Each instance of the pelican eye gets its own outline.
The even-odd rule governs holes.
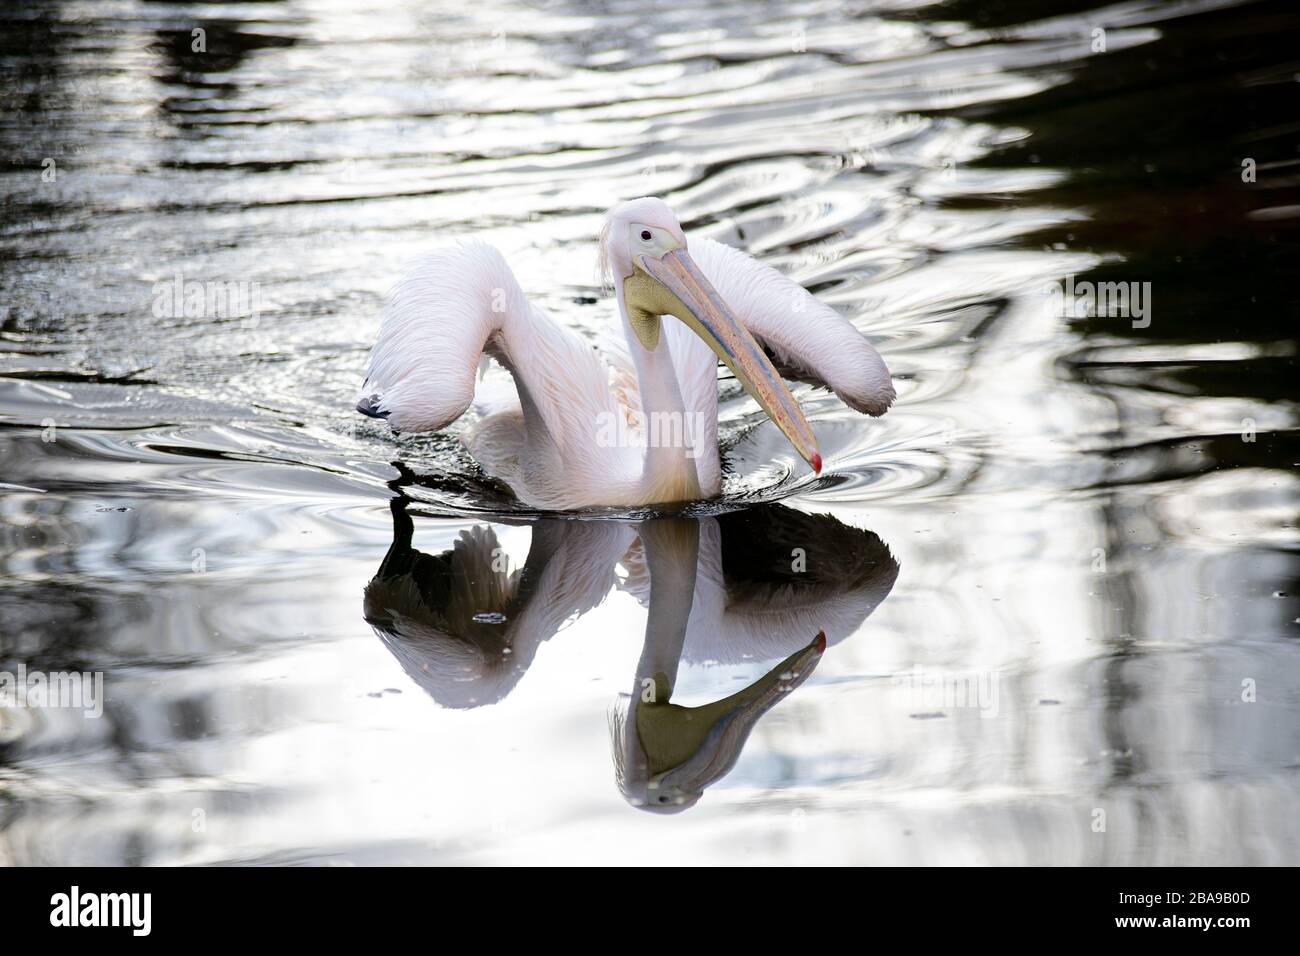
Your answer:
[[[651,232],[648,230],[642,230],[640,234],[641,240],[647,242],[651,240],[652,236]]]

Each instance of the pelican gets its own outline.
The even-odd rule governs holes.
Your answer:
[[[884,413],[896,397],[889,372],[877,351],[851,323],[793,281],[738,250],[699,236],[689,242],[667,203],[650,197],[623,202],[608,212],[599,240],[600,273],[613,284],[623,336],[607,336],[601,349],[531,304],[499,251],[475,239],[435,251],[416,261],[395,288],[384,314],[356,409],[367,416],[384,419],[396,433],[442,431],[475,405],[480,417],[462,435],[462,443],[488,474],[503,481],[524,504],[548,510],[676,503],[716,497],[721,491],[721,465],[717,437],[717,363],[720,359],[817,474],[823,466],[812,429],[781,375],[830,389],[850,407],[875,417]],[[505,400],[475,395],[476,371],[491,358],[510,372],[515,388]]]

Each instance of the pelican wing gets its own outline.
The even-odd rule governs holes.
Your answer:
[[[356,408],[365,415],[386,419],[394,430],[402,432],[436,431],[446,427],[467,410],[474,396],[476,371],[487,341],[499,324],[499,313],[493,314],[493,304],[504,306],[504,290],[518,287],[498,251],[483,243],[471,241],[435,250],[411,263],[389,298]],[[493,274],[504,271],[504,283]]]
[[[397,432],[424,432],[445,429],[476,403],[484,417],[462,435],[464,443],[485,468],[537,506],[568,507],[575,487],[599,486],[616,492],[639,475],[639,459],[600,439],[601,429],[624,411],[610,385],[610,370],[587,339],[530,304],[500,252],[480,241],[468,241],[433,252],[416,261],[397,285],[386,309],[357,407],[363,414],[384,419]],[[476,377],[486,357],[497,360],[513,377],[513,395],[504,395],[491,381],[478,383],[482,393],[476,396]]]
[[[829,388],[850,407],[876,417],[884,413],[896,397],[888,369],[876,349],[849,320],[811,295],[799,284],[743,252],[712,240],[702,238],[690,240],[690,252],[702,271],[756,339],[766,348],[782,376]]]
[[[475,399],[476,375],[485,356],[498,360],[513,376],[523,410],[559,444],[576,435],[590,442],[595,415],[613,408],[607,373],[590,342],[531,305],[501,254],[485,242],[470,240],[434,251],[413,263],[395,288],[387,306],[358,403],[361,413],[386,419],[396,431],[424,432],[442,430],[462,415]],[[495,397],[494,410],[510,411],[499,398]]]

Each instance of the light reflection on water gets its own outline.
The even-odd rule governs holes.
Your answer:
[[[1294,87],[1283,66],[1296,33],[1281,4],[1124,4],[1059,16],[1042,4],[698,4],[654,10],[630,3],[362,4],[306,1],[204,6],[123,2],[47,4],[4,14],[0,368],[0,666],[104,671],[108,704],[97,722],[59,711],[0,709],[0,863],[467,862],[1297,863],[1298,696],[1294,362],[1291,227]],[[470,233],[497,244],[544,307],[591,332],[613,318],[594,278],[594,235],[607,205],[648,192],[668,197],[689,231],[741,246],[794,276],[866,330],[894,370],[901,402],[879,422],[846,412],[834,396],[798,389],[829,467],[814,481],[729,379],[722,381],[728,496],[688,517],[567,520],[525,514],[478,477],[452,436],[391,438],[350,411],[386,289],[420,245]],[[1067,275],[1152,281],[1153,326],[1053,315],[1042,290]],[[155,313],[156,285],[183,278],[259,284],[258,321]],[[671,821],[633,809],[656,794],[638,758],[674,782]],[[1240,154],[1259,154],[1261,190],[1239,188]],[[467,560],[490,543],[505,556],[504,571]],[[652,548],[671,569],[651,595]],[[792,576],[794,549],[805,548],[813,577]],[[1221,71],[1209,90],[1184,63]],[[1105,56],[1091,52],[1095,24],[1107,27]]]

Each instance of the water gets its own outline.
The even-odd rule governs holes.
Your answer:
[[[199,5],[113,0],[9,5],[0,17],[0,425],[0,670],[103,674],[103,716],[56,708],[0,708],[0,863],[422,862],[1300,863],[1296,418],[1297,19],[1287,3],[762,2],[655,7],[627,2],[360,3],[325,0]],[[501,247],[527,290],[562,319],[595,331],[614,316],[594,277],[595,235],[605,207],[643,193],[667,197],[689,231],[741,246],[795,277],[867,330],[893,370],[901,401],[878,422],[847,412],[833,396],[798,388],[828,465],[814,480],[729,379],[722,381],[727,495],[683,516],[537,517],[485,481],[451,435],[393,438],[350,410],[385,294],[408,256],[439,239],[474,234]],[[1066,316],[1047,290],[1067,282],[1150,282],[1147,315]],[[207,301],[215,284],[233,283],[243,302]]]

